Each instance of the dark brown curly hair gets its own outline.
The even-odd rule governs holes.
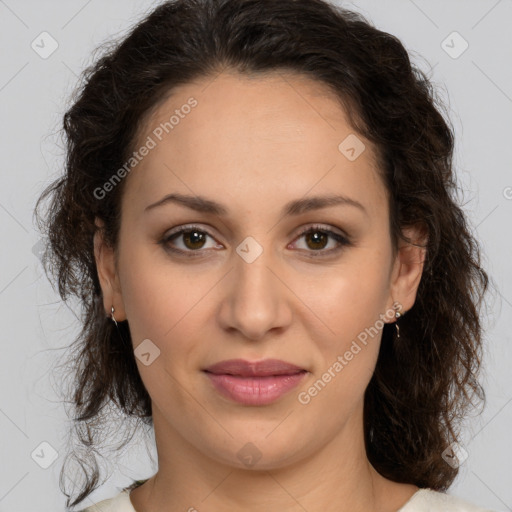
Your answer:
[[[372,142],[379,156],[379,168],[389,193],[390,235],[396,248],[404,226],[422,225],[428,234],[425,266],[414,307],[400,320],[400,338],[395,337],[393,324],[385,324],[377,365],[364,397],[364,431],[368,459],[380,474],[394,481],[446,491],[459,471],[442,460],[442,451],[459,437],[461,421],[470,407],[485,400],[485,393],[476,378],[482,363],[481,305],[490,280],[481,266],[480,250],[457,198],[458,189],[453,168],[454,135],[443,105],[427,75],[412,64],[406,50],[396,37],[377,29],[361,15],[320,0],[178,0],[162,3],[134,27],[121,41],[111,41],[99,59],[82,73],[82,80],[63,121],[67,155],[64,175],[43,192],[36,207],[40,227],[48,238],[45,267],[64,301],[77,297],[83,307],[82,328],[68,359],[73,366],[73,427],[78,442],[68,456],[79,462],[83,482],[75,496],[66,493],[68,506],[82,502],[99,484],[99,450],[110,415],[104,413],[113,409],[151,428],[151,401],[137,370],[127,321],[119,323],[119,333],[105,314],[93,249],[96,217],[103,221],[107,243],[116,248],[120,220],[120,201],[125,180],[100,199],[95,193],[133,153],[141,124],[174,87],[198,78],[213,77],[225,69],[251,75],[291,70],[330,87],[346,110],[354,130]]]

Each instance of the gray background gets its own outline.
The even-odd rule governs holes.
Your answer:
[[[2,330],[0,387],[0,512],[55,511],[64,509],[64,499],[58,488],[58,475],[66,447],[67,421],[59,391],[63,386],[53,369],[76,333],[78,323],[71,309],[62,304],[45,278],[38,256],[38,235],[31,218],[34,203],[43,186],[61,172],[64,147],[57,133],[80,71],[92,61],[92,50],[107,38],[120,35],[156,2],[137,0],[78,0],[30,1],[0,0],[0,39],[2,51],[0,77],[1,134],[0,215],[0,310]],[[512,273],[511,269],[512,165],[512,0],[429,0],[365,0],[342,3],[366,15],[377,27],[399,37],[422,70],[432,68],[432,78],[447,101],[457,137],[456,163],[460,181],[465,188],[464,207],[484,248],[484,264],[500,288],[495,300],[490,302],[486,318],[485,371],[481,378],[489,401],[481,416],[468,419],[462,439],[468,455],[450,492],[498,511],[512,510],[512,451],[509,435],[512,419],[511,355]],[[94,502],[117,493],[119,487],[130,483],[132,478],[148,477],[155,470],[140,449],[127,452],[113,467],[112,477],[91,497]],[[47,59],[32,49],[32,42],[39,44],[39,53],[51,49],[49,36],[39,36],[46,30],[59,46]],[[470,46],[459,56],[465,42],[452,32],[457,31]],[[40,466],[52,463],[53,449],[57,458],[46,470]]]

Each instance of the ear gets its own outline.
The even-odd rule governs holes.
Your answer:
[[[99,281],[102,291],[104,308],[107,316],[110,316],[112,306],[115,310],[115,317],[116,321],[121,321],[126,320],[125,310],[123,302],[119,280],[116,268],[115,255],[115,249],[106,243],[104,237],[104,223],[100,219],[96,218],[95,223],[97,228],[94,237],[94,252]]]
[[[412,308],[416,299],[417,292],[422,275],[426,253],[426,247],[428,238],[426,228],[419,226],[410,226],[402,229],[403,235],[410,240],[410,242],[400,239],[398,250],[394,263],[391,276],[390,287],[390,308],[394,302],[400,303],[402,312],[406,312]]]

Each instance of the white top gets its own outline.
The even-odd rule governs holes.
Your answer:
[[[466,501],[458,497],[425,488],[421,488],[396,512],[494,512],[489,509],[481,508]],[[129,495],[130,491],[126,489],[113,498],[105,500],[84,510],[83,512],[136,512],[131,503]]]

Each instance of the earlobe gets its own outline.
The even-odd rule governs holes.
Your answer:
[[[103,300],[103,304],[106,316],[110,316],[112,307],[115,307],[116,319],[120,321],[125,320],[125,314],[116,266],[115,257],[115,249],[105,242],[103,232],[104,224],[100,219],[96,219],[95,223],[97,227],[94,237],[94,253],[99,282],[102,290]]]
[[[427,238],[425,230],[418,227],[409,227],[402,230],[404,236],[411,242],[401,241],[396,258],[391,285],[391,293],[393,300],[401,304],[401,308],[403,312],[410,310],[413,306],[416,299],[417,292],[423,271],[426,254]]]

